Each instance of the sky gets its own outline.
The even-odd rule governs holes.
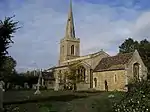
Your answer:
[[[17,61],[17,65],[16,69],[20,72],[40,68],[45,69],[49,68],[58,64],[59,54],[59,44],[60,40],[65,36],[65,31],[69,6],[69,0],[0,0],[0,20],[2,20],[6,17],[15,15],[14,20],[19,22],[20,29],[14,34],[13,40],[14,42],[8,50],[10,55]],[[115,55],[118,51],[118,47],[123,43],[125,39],[131,37],[134,39],[139,41],[146,38],[146,39],[150,40],[150,0],[73,0],[73,13],[74,17],[75,25],[76,36],[81,39],[80,47],[81,45],[81,55],[85,55],[89,53],[93,53],[101,50],[102,49],[107,53],[111,55]]]

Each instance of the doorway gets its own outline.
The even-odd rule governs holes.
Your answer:
[[[105,82],[105,91],[108,91],[108,87],[107,80],[105,80],[104,84]]]

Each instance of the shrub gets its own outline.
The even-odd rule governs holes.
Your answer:
[[[148,112],[150,109],[150,81],[137,81],[134,83],[132,83],[128,85],[130,89],[119,103],[115,103],[113,106],[113,111],[116,112]]]

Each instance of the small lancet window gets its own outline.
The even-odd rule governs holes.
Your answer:
[[[64,46],[61,47],[62,51],[62,54],[64,54]]]
[[[94,78],[94,86],[97,87],[97,78]]]
[[[117,80],[117,77],[115,73],[114,77],[114,81],[116,84]]]

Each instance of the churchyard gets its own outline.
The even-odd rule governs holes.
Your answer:
[[[69,67],[71,73],[64,77],[65,80],[62,80],[62,72],[59,68],[63,66],[55,67],[58,68],[57,77],[53,77],[53,73],[46,74],[45,79],[43,75],[42,70],[38,70],[28,71],[25,73],[19,73],[16,69],[17,62],[8,52],[8,48],[14,43],[12,39],[13,35],[21,26],[18,24],[19,22],[12,19],[15,16],[11,17],[7,17],[3,20],[0,20],[0,68],[0,112],[4,109],[4,112],[112,112],[147,112],[150,110],[150,57],[150,41],[144,36],[143,40],[138,41],[131,38],[126,39],[123,43],[118,45],[119,47],[119,51],[116,55],[120,54],[125,55],[125,53],[131,53],[137,50],[140,58],[132,64],[134,69],[129,76],[134,76],[133,80],[125,80],[129,77],[123,78],[128,89],[128,93],[113,91],[114,92],[91,91],[78,91],[67,90],[74,86],[62,86],[66,90],[60,91],[48,90],[48,87],[55,88],[55,90],[58,90],[59,84],[66,84],[66,79],[71,80],[72,84],[76,85],[78,81],[86,82],[86,72],[83,66],[77,69],[73,67]],[[75,36],[74,26],[73,21],[73,17],[69,17],[67,21],[66,37],[64,37],[67,42],[63,41],[62,47],[61,51],[68,51],[66,52],[60,52],[64,54],[60,57],[61,63],[65,62],[68,67],[68,62],[76,56],[75,54],[80,57],[79,53],[80,49],[80,41]],[[94,63],[95,61],[90,61],[88,60],[86,64],[84,62],[81,64],[88,66],[85,68],[90,68],[87,73],[89,73],[89,78],[94,75],[90,75],[95,69],[91,70],[93,65],[89,65],[88,61]],[[95,79],[89,80],[90,84],[93,84],[93,81],[95,82],[93,88],[98,86],[96,77]],[[143,73],[139,71],[141,71],[140,65],[141,59],[143,60],[143,64],[148,68],[142,69]],[[129,70],[126,68],[122,67],[125,58],[119,62],[121,69]],[[118,63],[115,64],[110,61],[112,63],[112,67],[116,72],[116,68],[118,68]],[[97,57],[97,53],[93,55],[90,54],[87,59],[90,57]],[[116,75],[115,73],[114,77],[114,81],[118,86]],[[104,81],[106,86],[105,90],[109,90],[108,89],[107,81]],[[71,45],[71,48],[63,47],[67,43],[66,47]],[[33,64],[37,66],[33,68],[39,68],[34,61]],[[113,70],[106,67],[106,71]],[[75,41],[74,45],[72,45],[72,39]],[[67,54],[69,49],[73,52]],[[118,78],[118,83],[123,81]],[[68,40],[70,37],[72,38],[68,44]],[[114,63],[119,59],[115,58]],[[118,77],[121,77],[120,73],[118,73]],[[54,87],[50,85],[56,84]],[[25,57],[20,59],[25,60]],[[123,75],[124,73],[128,76],[124,70]],[[75,85],[73,90],[76,90]],[[98,62],[94,64],[97,66]],[[46,85],[44,85],[44,78]],[[77,75],[75,70],[78,71]],[[105,62],[108,60],[104,60],[104,64]],[[144,78],[140,76],[146,76]],[[73,14],[68,14],[71,16]],[[75,48],[76,44],[78,46]],[[28,59],[29,64],[31,64]],[[129,66],[128,68],[133,68]],[[144,80],[148,78],[149,80]],[[70,12],[72,13],[71,8]],[[40,87],[41,84],[42,90]]]
[[[45,90],[41,91],[41,94],[37,95],[34,94],[35,91],[33,90],[28,90],[22,91],[24,90],[19,91],[16,90],[12,91],[8,91],[4,92],[4,107],[6,111],[7,112],[111,112],[113,103],[119,101],[124,93],[120,92],[104,92],[96,91],[90,92],[84,91],[80,92],[66,91],[61,91]]]

